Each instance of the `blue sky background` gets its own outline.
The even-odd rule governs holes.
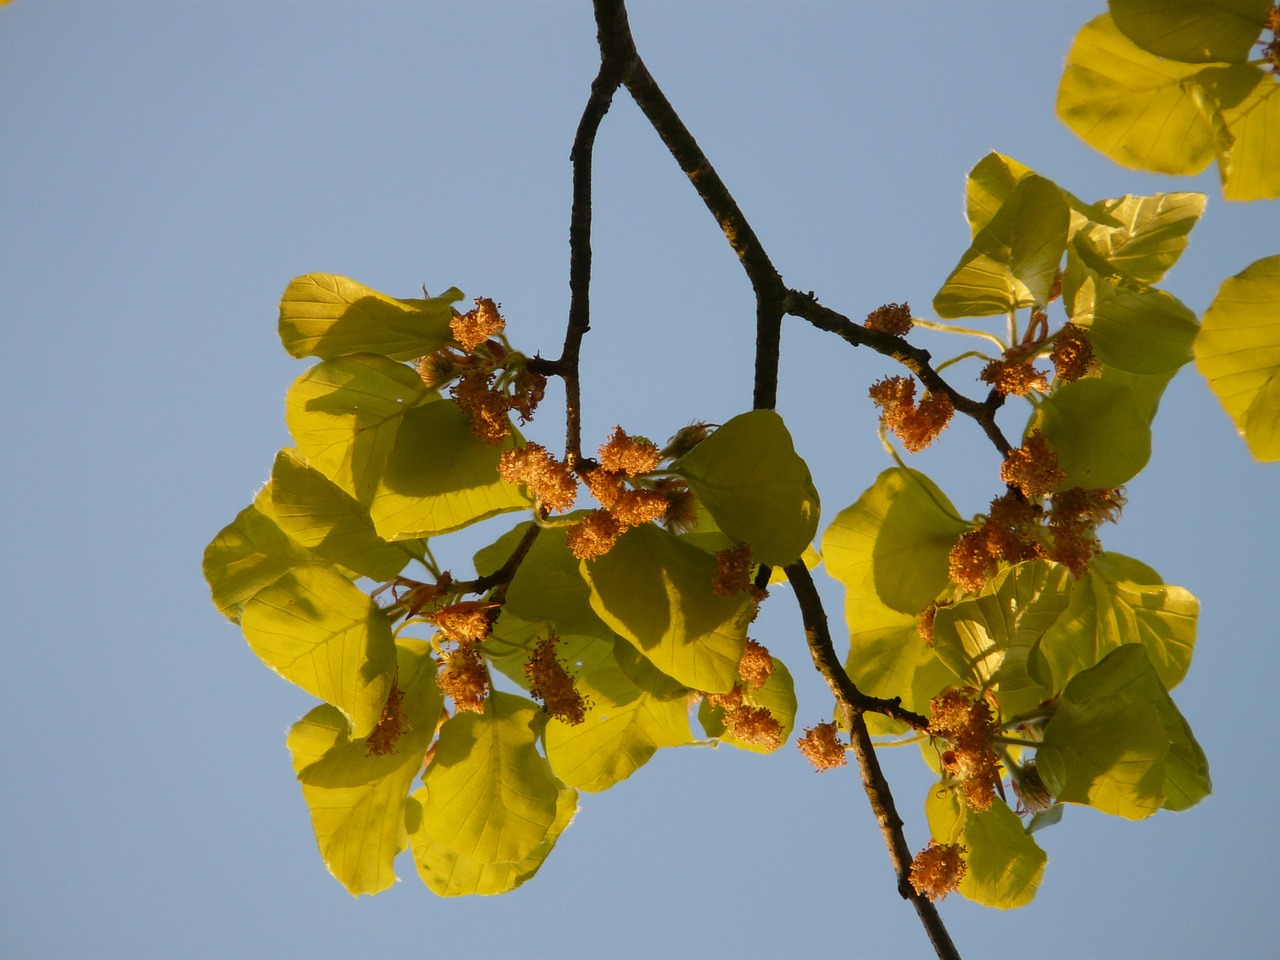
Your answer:
[[[275,338],[276,301],[290,277],[310,271],[340,272],[397,297],[454,286],[503,301],[513,343],[557,356],[567,307],[568,148],[597,63],[589,2],[48,2],[20,0],[0,10],[0,277],[4,293],[0,385],[0,593],[4,614],[0,814],[0,954],[6,957],[910,957],[930,952],[911,908],[898,899],[882,842],[852,770],[817,776],[791,746],[770,757],[704,749],[667,750],[615,791],[590,796],[536,879],[502,899],[437,900],[402,859],[400,885],[354,901],[322,867],[282,738],[312,701],[265,668],[211,605],[199,571],[202,548],[251,498],[284,444],[283,392],[302,370]],[[1137,175],[1091,152],[1053,118],[1054,90],[1071,37],[1102,2],[800,3],[632,2],[631,21],[643,57],[742,205],[787,282],[856,318],[883,302],[909,300],[921,314],[969,241],[962,206],[964,173],[992,148],[1016,157],[1085,199],[1191,188],[1210,194],[1209,209],[1165,287],[1202,313],[1222,279],[1280,248],[1275,204],[1226,205],[1213,172],[1191,181]],[[942,909],[962,953],[1050,958],[1268,957],[1280,933],[1274,902],[1276,625],[1277,468],[1255,465],[1193,368],[1165,395],[1149,469],[1129,485],[1129,508],[1104,541],[1197,593],[1203,604],[1197,659],[1175,697],[1210,757],[1216,793],[1191,811],[1132,824],[1076,808],[1040,838],[1051,860],[1035,904],[1006,914],[948,898]],[[614,424],[660,439],[692,419],[722,420],[750,406],[753,311],[749,285],[721,235],[635,106],[620,94],[596,148],[594,327],[584,347],[584,443],[599,443]],[[865,387],[893,365],[788,320],[779,403],[815,476],[828,522],[886,467]],[[930,473],[964,512],[981,510],[998,487],[996,454],[972,425],[958,423],[913,464]],[[798,614],[778,589],[758,632],[799,678],[802,725],[824,719],[830,700],[806,666]],[[885,756],[913,848],[925,844],[922,803],[931,778],[913,749]],[[552,389],[529,436],[558,446],[561,393]],[[460,565],[504,528],[500,523],[438,551]],[[839,618],[840,590],[827,583],[828,612]],[[942,356],[958,341],[924,341]]]

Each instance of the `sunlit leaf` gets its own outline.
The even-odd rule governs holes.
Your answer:
[[[1207,199],[1201,193],[1168,193],[1149,196],[1133,196],[1099,201],[1093,206],[1115,221],[1115,225],[1089,222],[1074,234],[1073,242],[1095,269],[1104,274],[1112,270],[1145,286],[1159,282],[1186,248],[1188,235],[1202,214]]]
[[[931,835],[940,842],[961,844],[965,849],[966,872],[957,891],[965,898],[985,906],[1006,909],[1022,907],[1033,899],[1039,887],[1048,858],[1015,814],[1004,802],[996,801],[986,812],[976,813],[962,806],[955,793],[938,784],[930,790],[925,807]]]
[[[406,729],[388,755],[369,754],[367,739],[349,739],[347,721],[337,709],[327,704],[317,707],[292,726],[287,742],[310,814],[319,849],[328,869],[353,895],[378,893],[396,881],[392,863],[403,846],[403,806],[433,736],[442,701],[435,680],[435,666],[426,643],[410,640],[398,644],[398,682],[403,695],[401,707]]]
[[[781,567],[799,558],[815,537],[819,515],[819,499],[807,466],[795,451],[791,436],[781,418],[773,410],[753,410],[730,419],[670,467],[686,479],[689,487],[714,518],[719,528],[734,542],[749,542],[756,561]]]
[[[1070,218],[1067,202],[1058,187],[1045,178],[1032,174],[1023,177],[984,227],[974,237],[970,247],[934,298],[933,305],[940,317],[951,318],[1004,314],[1016,308],[1047,303],[1066,245]]]
[[[1125,483],[1142,470],[1150,458],[1151,432],[1148,422],[1126,386],[1100,379],[1083,379],[1061,385],[1037,408],[1027,429],[1039,429],[1058,458],[1067,477],[1057,487],[1112,488]]]
[[[939,609],[934,619],[934,642],[938,657],[966,682],[978,688],[995,688],[1002,712],[1008,715],[1018,714],[1045,699],[1049,693],[1028,674],[1027,659],[1031,649],[1067,606],[1071,579],[1066,567],[1044,561],[1029,561],[1003,569],[980,593]]]
[[[1094,667],[1075,676],[1065,688],[1037,753],[1037,767],[1046,785],[1059,800],[1090,805],[1106,813],[1136,820],[1149,816],[1166,803],[1173,809],[1185,809],[1210,792],[1207,763],[1187,724],[1167,694],[1141,645],[1129,644],[1115,650]]]
[[[1155,375],[1175,372],[1191,360],[1191,347],[1199,328],[1195,314],[1172,295],[1157,289],[1138,289],[1106,282],[1091,271],[1084,271],[1080,284],[1073,292],[1073,322],[1085,328],[1099,361],[1118,370],[1136,374]]]
[[[779,735],[782,743],[786,743],[793,729],[797,703],[792,676],[783,662],[773,657],[774,668],[762,687],[754,688],[745,685],[742,693],[743,703],[750,707],[766,709],[780,725]],[[741,739],[725,726],[723,708],[712,707],[705,699],[698,709],[699,720],[707,735],[739,748],[762,754],[774,752],[777,748]]]
[[[222,614],[238,622],[244,603],[258,592],[295,567],[317,563],[317,557],[284,533],[270,515],[270,491],[266,488],[250,504],[206,546],[203,558],[203,573],[211,591],[213,602]],[[260,506],[265,506],[269,513],[264,513]]]
[[[1074,675],[1097,664],[1112,651],[1125,644],[1138,643],[1145,646],[1148,657],[1166,689],[1172,689],[1185,677],[1193,655],[1199,601],[1183,588],[1164,584],[1155,572],[1119,554],[1106,554],[1094,559],[1085,575],[1071,587],[1070,601],[1060,618],[1044,633],[1029,662],[1031,676],[1055,693]]]
[[[273,469],[270,489],[275,521],[294,539],[321,557],[376,580],[387,580],[396,576],[413,556],[408,543],[391,544],[376,535],[367,510],[319,471],[311,467],[292,450],[286,449],[278,453]]]
[[[500,478],[497,469],[501,453],[515,443],[510,437],[503,445],[490,445],[472,435],[469,416],[451,402],[431,403],[405,411],[370,506],[370,514],[378,534],[387,540],[427,537],[448,532],[504,512],[529,508],[530,502],[519,487]]]
[[[1203,319],[1202,329],[1194,344],[1196,364],[1257,460],[1269,461],[1280,460],[1280,254],[1257,261],[1237,275],[1224,281]]]
[[[661,671],[693,689],[711,692],[728,692],[736,680],[752,604],[743,593],[732,597],[718,597],[711,588],[717,565],[713,557],[657,526],[646,525],[628,530],[606,555],[581,562],[583,575],[591,589],[590,606],[609,628],[630,642]]]
[[[431,353],[453,342],[450,326],[451,303],[462,298],[462,293],[453,287],[435,298],[402,300],[389,297],[345,277],[326,274],[308,274],[291,280],[280,302],[279,333],[286,350],[295,357],[315,356],[327,359],[357,353],[376,353],[398,360],[408,360]]]
[[[1108,7],[1117,28],[1135,44],[1158,57],[1189,63],[1227,62],[1238,63],[1251,58],[1253,45],[1257,41],[1270,0],[1109,0]]]
[[[889,607],[914,616],[935,599],[948,583],[948,555],[960,534],[968,529],[946,497],[928,477],[918,471],[890,468],[879,475],[873,485],[851,506],[838,515],[823,536],[822,553],[827,572],[845,585],[852,604],[869,593]]]
[[[373,354],[358,354],[325,361],[311,367],[292,384],[286,399],[286,422],[298,448],[311,465],[333,480],[340,488],[365,505],[372,500],[405,411],[437,398],[415,371],[405,365]]]
[[[975,235],[989,223],[1000,207],[1009,197],[1019,182],[1036,172],[1014,159],[992,150],[969,171],[966,186],[966,216],[970,224],[971,234]],[[1115,226],[1120,225],[1103,211],[1082,201],[1069,192],[1058,187],[1070,210],[1077,214],[1079,219]]]
[[[1163,173],[1189,175],[1201,172],[1215,157],[1216,135],[1214,124],[1191,92],[1193,79],[1202,66],[1162,59],[1136,46],[1118,29],[1109,15],[1103,14],[1086,24],[1075,37],[1058,92],[1057,112],[1066,125],[1089,144],[1122,165]]]
[[[245,605],[240,621],[247,641],[256,654],[280,675],[341,710],[351,723],[353,738],[366,736],[379,718],[393,679],[396,661],[395,646],[386,614],[349,580],[327,567],[302,567],[289,572],[255,594]]]
[[[1216,103],[1229,136],[1228,147],[1218,156],[1224,182],[1224,195],[1228,200],[1243,201],[1280,197],[1280,118],[1280,78],[1256,66],[1239,66],[1203,71],[1198,81]]]
[[[534,874],[576,810],[576,791],[560,784],[537,749],[538,706],[523,698],[494,690],[487,699],[484,714],[458,713],[442,725],[435,753],[423,777],[423,785],[406,808],[406,826],[419,872],[425,883],[438,895],[497,894],[512,889]]]

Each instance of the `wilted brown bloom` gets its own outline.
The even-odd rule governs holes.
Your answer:
[[[366,755],[383,756],[394,752],[396,744],[407,728],[407,721],[401,709],[403,696],[395,679],[393,681],[381,715],[374,729],[366,738]]]
[[[1066,382],[1071,382],[1079,379],[1087,374],[1094,363],[1094,353],[1092,344],[1083,327],[1069,322],[1059,332],[1055,338],[1050,358],[1055,368],[1056,378]]]

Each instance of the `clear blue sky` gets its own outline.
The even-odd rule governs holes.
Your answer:
[[[0,277],[4,292],[0,384],[0,597],[3,601],[0,953],[7,957],[910,957],[929,953],[912,910],[896,896],[887,858],[854,773],[815,774],[790,746],[770,757],[697,749],[667,751],[613,792],[584,796],[578,817],[535,880],[503,899],[436,900],[402,861],[400,885],[375,898],[351,899],[321,865],[282,737],[311,700],[262,666],[210,604],[200,573],[200,551],[264,481],[284,432],[282,395],[303,365],[286,357],[275,336],[276,300],[291,276],[312,271],[340,272],[396,296],[454,286],[503,301],[515,344],[556,356],[567,307],[568,147],[597,62],[589,2],[16,2],[0,11]],[[1227,207],[1212,172],[1190,182],[1138,175],[1091,152],[1053,118],[1053,92],[1072,33],[1104,6],[1100,2],[634,3],[631,24],[648,64],[737,197],[788,283],[855,317],[886,301],[909,300],[921,314],[968,242],[961,204],[964,173],[991,148],[1016,157],[1085,199],[1188,188],[1209,193],[1209,209],[1166,287],[1200,313],[1224,277],[1280,248],[1275,203]],[[948,899],[942,909],[964,954],[1124,958],[1265,957],[1280,937],[1272,893],[1280,780],[1275,759],[1277,468],[1254,465],[1196,372],[1177,378],[1155,425],[1155,452],[1107,546],[1138,557],[1203,600],[1197,660],[1175,697],[1210,757],[1216,793],[1194,810],[1130,825],[1078,808],[1041,838],[1051,860],[1036,903],[1007,914]],[[584,438],[597,443],[615,423],[660,438],[692,419],[722,420],[750,406],[751,292],[724,240],[633,104],[619,96],[597,146],[594,324],[584,349]],[[789,321],[784,335],[781,404],[833,518],[886,466],[864,390],[891,365]],[[958,425],[918,461],[966,512],[982,509],[995,488],[995,455],[974,427]],[[806,668],[798,618],[782,590],[761,624],[761,638],[799,676],[803,725],[822,720],[830,701]],[[914,847],[927,840],[921,810],[929,779],[915,751],[886,758]],[[560,394],[552,391],[530,436],[557,445]],[[463,563],[482,538],[441,548]]]

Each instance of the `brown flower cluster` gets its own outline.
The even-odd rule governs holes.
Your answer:
[[[529,661],[525,663],[523,670],[531,684],[531,695],[541,702],[543,711],[566,724],[575,725],[582,723],[591,703],[578,692],[571,677],[555,655],[555,647],[560,638],[552,631],[546,638],[539,641]]]
[[[1042,393],[1048,391],[1047,374],[1033,366],[1028,358],[1007,357],[990,363],[980,372],[980,380],[993,386],[996,391],[1005,395],[1024,396],[1033,389]]]
[[[915,402],[916,382],[910,377],[888,377],[874,383],[868,393],[881,412],[880,420],[883,427],[897,436],[909,453],[916,453],[930,445],[948,424],[954,412],[952,401],[946,394],[927,393],[917,406]]]
[[[966,848],[956,844],[942,844],[932,839],[928,846],[915,855],[910,867],[909,880],[913,888],[933,901],[939,900],[957,889],[967,870],[967,865],[963,857]]]
[[[839,738],[837,724],[828,722],[806,729],[803,736],[796,740],[798,748],[814,767],[816,773],[847,765],[846,748]]]
[[[748,685],[752,689],[757,689],[764,685],[772,673],[774,665],[773,659],[766,647],[754,640],[748,639],[745,644],[743,653],[738,664],[738,674]]]
[[[742,686],[736,684],[729,693],[706,694],[705,700],[710,706],[720,708],[723,712],[723,722],[730,733],[738,739],[746,743],[761,746],[771,751],[777,749],[782,743],[782,726],[765,707],[752,705],[744,701]]]
[[[505,329],[505,321],[499,311],[501,306],[489,298],[477,298],[472,309],[466,313],[456,314],[451,318],[450,327],[455,339],[467,353],[472,353],[478,346]]]
[[[1263,44],[1262,58],[1270,64],[1270,71],[1276,75],[1280,75],[1280,5],[1273,5],[1266,11],[1266,29],[1272,32],[1273,38],[1269,43]]]
[[[442,692],[452,699],[458,711],[484,713],[484,702],[491,685],[490,673],[476,642],[466,641],[460,643],[454,651],[443,656],[444,666],[437,674],[437,684]]]
[[[1103,522],[1116,521],[1126,500],[1120,488],[1104,489],[1073,487],[1053,495],[1049,526],[1052,543],[1047,552],[1050,559],[1066,565],[1077,579],[1084,574],[1090,561],[1101,552],[1101,545],[1096,534],[1096,527]]]
[[[931,700],[931,718],[928,730],[929,736],[945,740],[949,747],[942,755],[942,764],[945,773],[956,782],[961,798],[970,809],[981,813],[992,806],[1000,780],[1000,761],[991,741],[997,731],[996,716],[987,700],[971,691],[953,689]]]
[[[503,451],[499,464],[499,474],[506,482],[524,484],[538,503],[549,510],[564,512],[571,508],[576,500],[578,487],[577,482],[568,466],[558,461],[542,446],[529,441],[524,448]]]
[[[1000,470],[1001,479],[1006,483],[1018,487],[1027,498],[1047,495],[1064,480],[1066,475],[1062,469],[1057,455],[1050,447],[1039,429],[1031,431],[1020,448],[1013,449],[1006,454]]]
[[[745,591],[755,602],[759,603],[766,599],[768,594],[767,588],[754,586],[753,577],[756,565],[752,561],[750,544],[740,543],[732,548],[727,548],[716,553],[717,569],[713,577],[712,587],[715,594],[721,597],[730,597]]]
[[[1063,326],[1054,339],[1050,359],[1054,366],[1056,379],[1066,382],[1071,382],[1086,376],[1095,364],[1093,345],[1082,326],[1069,322]]]
[[[917,616],[916,630],[921,639],[929,646],[934,646],[934,625],[937,612],[941,607],[950,605],[950,601],[933,601]]]
[[[598,448],[600,467],[583,475],[584,482],[601,507],[567,529],[566,537],[570,551],[581,560],[606,554],[627,529],[667,517],[673,505],[664,491],[671,485],[634,486],[634,477],[654,471],[663,458],[655,444],[645,438],[628,436],[620,427],[616,427],[609,440]]]
[[[383,756],[393,753],[397,742],[407,729],[407,721],[402,711],[403,695],[396,680],[393,680],[383,711],[375,727],[366,738],[366,755]]]
[[[914,324],[908,303],[889,303],[877,308],[867,315],[864,325],[867,329],[892,335],[901,336],[909,332]]]
[[[489,635],[491,628],[490,611],[498,605],[486,601],[472,600],[455,602],[427,615],[427,619],[439,628],[448,639],[459,642],[480,641]]]
[[[949,554],[949,577],[965,591],[977,592],[995,575],[999,562],[1016,563],[1042,556],[1038,535],[1042,509],[1011,492],[991,501],[988,514],[979,526],[961,536]]]
[[[490,338],[506,329],[498,305],[488,298],[478,298],[474,309],[451,318],[451,330],[462,351],[447,347],[417,361],[419,377],[430,387],[440,388],[452,379],[458,381],[449,389],[453,400],[469,415],[473,435],[491,445],[501,443],[510,433],[509,415],[513,410],[526,423],[545,394],[546,377],[528,370],[528,358],[518,352],[509,352],[502,342]]]

